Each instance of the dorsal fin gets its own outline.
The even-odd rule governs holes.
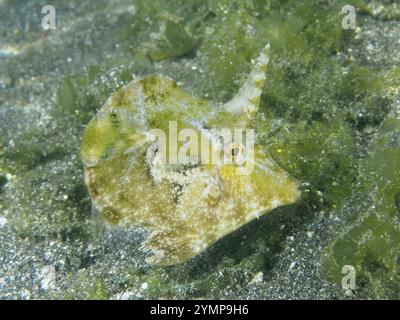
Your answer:
[[[257,59],[254,64],[253,68],[251,72],[248,76],[246,80],[237,93],[231,100],[223,105],[226,111],[230,113],[239,115],[243,114],[247,114],[249,116],[255,113],[259,107],[262,90],[265,82],[267,66],[269,61],[269,56],[270,46],[268,43],[261,51]]]

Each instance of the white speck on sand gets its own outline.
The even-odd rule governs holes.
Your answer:
[[[4,217],[0,217],[0,228],[3,227],[5,227],[8,223],[7,219]]]
[[[42,268],[40,273],[41,281],[41,288],[44,290],[55,289],[56,279],[56,272],[54,266],[50,265],[47,265]]]

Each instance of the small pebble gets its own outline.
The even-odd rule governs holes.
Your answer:
[[[54,289],[55,288],[56,276],[56,272],[54,266],[50,265],[47,265],[42,268],[40,273],[41,277],[41,288],[44,290]]]

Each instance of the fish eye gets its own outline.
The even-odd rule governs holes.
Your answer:
[[[231,151],[232,156],[234,157],[238,156],[240,151],[238,147],[234,147],[236,148],[232,148]]]
[[[228,158],[236,164],[240,164],[243,162],[245,155],[245,147],[240,143],[232,143],[224,150],[226,150],[225,153]]]

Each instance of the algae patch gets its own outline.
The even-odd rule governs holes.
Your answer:
[[[398,298],[399,283],[398,262],[400,249],[399,214],[398,208],[400,179],[400,119],[390,115],[382,124],[380,133],[374,142],[373,148],[367,158],[362,163],[360,170],[363,174],[358,192],[354,197],[364,199],[365,205],[356,211],[355,220],[346,231],[333,242],[328,251],[326,262],[326,268],[329,276],[339,282],[342,276],[340,270],[343,265],[353,265],[357,271],[358,286],[371,292],[370,297],[387,298]]]

